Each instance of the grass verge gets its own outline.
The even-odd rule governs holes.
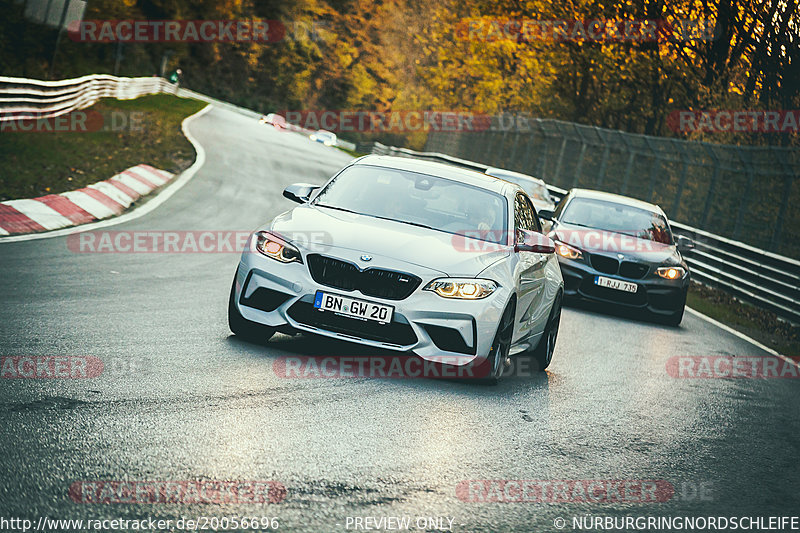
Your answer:
[[[775,314],[741,301],[722,291],[693,282],[690,287],[687,298],[687,304],[692,308],[712,318],[737,330],[786,356],[800,356],[800,326],[795,325],[778,318]]]
[[[350,155],[355,158],[361,157],[368,154],[344,148],[340,146],[336,146],[334,147]]]
[[[132,166],[143,163],[175,173],[179,172],[190,166],[195,157],[194,149],[181,131],[181,121],[204,107],[206,103],[170,95],[160,94],[141,97],[133,100],[103,99],[85,111],[95,118],[102,117],[101,123],[93,119],[86,122],[100,126],[99,131],[42,131],[30,132],[5,128],[0,134],[0,200],[30,198],[73,190],[106,179]]]

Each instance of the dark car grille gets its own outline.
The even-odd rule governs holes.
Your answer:
[[[613,275],[618,274],[619,276],[631,279],[641,279],[645,277],[649,270],[648,264],[630,261],[624,261],[620,263],[617,259],[605,256],[593,254],[590,259],[592,267],[596,270],[603,273]]]
[[[608,274],[616,274],[619,267],[619,261],[609,257],[598,255],[591,255],[591,263],[592,267],[600,272]]]
[[[649,270],[649,266],[645,264],[636,262],[623,261],[619,268],[619,275],[626,278],[633,279],[643,279]]]
[[[401,300],[409,296],[420,285],[422,280],[416,276],[400,272],[375,268],[360,270],[355,264],[316,254],[307,255],[309,271],[313,279],[320,284],[347,291],[358,290],[365,295],[392,300]]]
[[[409,323],[404,323],[393,320],[391,323],[385,324],[337,315],[329,311],[322,312],[314,308],[311,303],[299,301],[292,305],[288,311],[288,315],[296,321],[302,324],[329,331],[366,339],[403,346],[407,346],[416,343],[417,337]]]

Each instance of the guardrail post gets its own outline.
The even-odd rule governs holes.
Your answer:
[[[678,146],[682,163],[682,171],[675,198],[672,205],[671,216],[677,218],[680,206],[681,197],[684,189],[687,177],[689,164],[687,154],[685,153],[685,149],[683,145],[683,141],[673,140],[673,144]],[[652,201],[652,193],[651,191],[649,200]]]
[[[561,182],[560,177],[562,165],[567,143],[567,139],[565,135],[562,141],[560,150],[558,158],[554,175],[555,180]]]
[[[491,152],[491,148],[492,142],[495,136],[496,136],[496,132],[492,131],[491,132],[491,128],[488,133],[488,138],[486,144],[486,149],[483,158],[483,160],[489,164],[489,155]]]
[[[601,162],[600,168],[597,176],[596,185],[598,189],[602,186],[604,179],[606,171],[608,159],[610,154],[610,145],[607,138],[603,138],[600,134],[599,128],[595,127],[595,130],[598,136],[603,141],[604,145],[604,149]]]
[[[734,228],[733,238],[738,239],[740,235],[742,222],[748,203],[750,193],[754,179],[754,171],[750,161],[742,157],[742,149],[738,148],[736,152],[746,169],[748,177],[746,186],[741,197],[740,203]]]
[[[582,134],[577,124],[572,124],[575,130],[581,140],[581,148],[579,158],[577,163],[573,180],[573,187],[577,187],[579,182],[582,171],[583,164],[585,155],[588,145],[587,141]]]
[[[507,168],[511,168],[514,164],[519,137],[520,136],[519,132],[515,132],[514,139],[511,151],[508,160],[505,164]]]
[[[540,119],[536,119],[537,127],[541,130],[542,134],[542,139],[544,146],[540,153],[540,156],[537,162],[537,176],[542,179],[546,179],[545,174],[547,163],[547,153],[549,146],[549,138],[544,128]]]
[[[776,152],[777,159],[779,160],[785,174],[783,192],[781,204],[770,243],[770,249],[774,251],[778,250],[780,243],[780,236],[782,231],[782,227],[790,196],[793,183],[794,177],[788,164],[785,159],[785,152],[771,147],[770,151]]]
[[[621,138],[625,145],[628,152],[628,158],[622,184],[620,190],[621,194],[625,194],[627,190],[631,174],[635,156],[635,152],[629,143],[625,135],[622,135]]]
[[[506,158],[501,159],[501,157],[505,152],[506,141],[508,130],[504,129],[501,137],[500,146],[500,153],[494,162],[489,162],[496,166],[501,166],[500,161],[504,161]]]
[[[712,147],[711,147],[706,143],[702,143],[702,145],[707,152],[712,158],[714,165],[713,173],[711,181],[704,205],[704,209],[699,226],[705,228],[709,213],[711,209],[713,199],[720,171],[720,163],[718,158]]]
[[[522,165],[523,172],[528,173],[532,173],[528,170],[528,166],[530,163],[530,157],[531,155],[533,142],[535,138],[532,131],[529,134],[529,138],[527,143],[526,148],[524,159]]]

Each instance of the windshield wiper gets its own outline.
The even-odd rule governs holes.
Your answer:
[[[597,229],[601,231],[609,231],[611,230],[606,230],[585,224],[571,222],[567,221],[564,221],[561,223],[565,224],[582,227],[585,227],[593,229]]]
[[[341,211],[360,215],[364,216],[368,216],[380,219],[406,224],[427,229],[441,231],[436,228],[423,224],[415,222],[400,220],[382,216],[371,214],[363,213],[359,212],[336,206],[329,205],[325,204],[317,203],[317,206]]]
[[[318,203],[317,203],[313,205],[315,205],[319,207],[322,207],[345,212],[362,215],[364,214],[355,211],[340,207],[326,204]]]
[[[372,216],[379,219],[397,222],[427,229],[441,231],[436,228],[423,224],[415,222],[401,220],[375,215],[367,215]]]

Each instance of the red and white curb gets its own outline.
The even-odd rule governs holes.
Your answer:
[[[119,215],[138,199],[165,185],[175,176],[171,173],[142,164],[130,168],[108,179],[78,190],[31,199],[11,200],[0,203],[0,235],[8,235],[36,233],[79,225]]]

